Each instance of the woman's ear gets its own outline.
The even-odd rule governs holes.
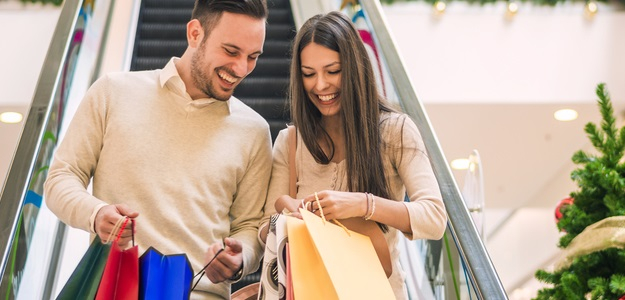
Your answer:
[[[203,39],[204,35],[204,31],[198,19],[193,19],[187,23],[187,37],[188,43],[190,47],[195,48],[199,47],[200,44]]]

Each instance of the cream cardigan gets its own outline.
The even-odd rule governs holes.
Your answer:
[[[410,216],[412,234],[404,234],[409,239],[440,239],[446,227],[447,216],[437,181],[433,173],[422,139],[414,122],[405,115],[394,113],[385,113],[382,117],[382,135],[386,145],[383,149],[384,170],[391,190],[391,199],[397,201],[403,201],[406,192],[411,202],[404,202]],[[325,165],[317,163],[307,149],[300,136],[298,135],[296,155],[297,185],[297,199],[302,198],[321,190],[348,191],[345,161]],[[275,142],[273,152],[273,166],[265,210],[265,217],[262,223],[264,225],[272,214],[276,213],[274,206],[276,200],[280,195],[289,195],[288,131],[284,128],[279,134]],[[389,232],[385,234],[389,247],[394,271],[389,279],[398,300],[407,298],[404,283],[405,275],[399,264],[399,253],[397,246],[400,232],[394,228],[389,228]]]

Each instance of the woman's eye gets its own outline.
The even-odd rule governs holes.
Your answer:
[[[311,74],[302,73],[302,76],[305,77],[312,77],[314,74],[315,73]]]
[[[339,74],[341,72],[340,68],[339,70],[334,71],[330,71],[327,73],[332,74]]]

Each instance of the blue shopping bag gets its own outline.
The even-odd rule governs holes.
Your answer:
[[[193,273],[189,260],[185,254],[164,255],[151,246],[139,259],[140,270],[139,281],[139,299],[189,299],[191,288]]]

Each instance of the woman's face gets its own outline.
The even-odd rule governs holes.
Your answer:
[[[302,49],[300,56],[301,62],[301,71],[304,88],[307,93],[310,100],[318,109],[321,113],[323,117],[337,116],[340,111],[341,64],[339,56],[339,53],[323,46],[313,43],[311,43]]]

